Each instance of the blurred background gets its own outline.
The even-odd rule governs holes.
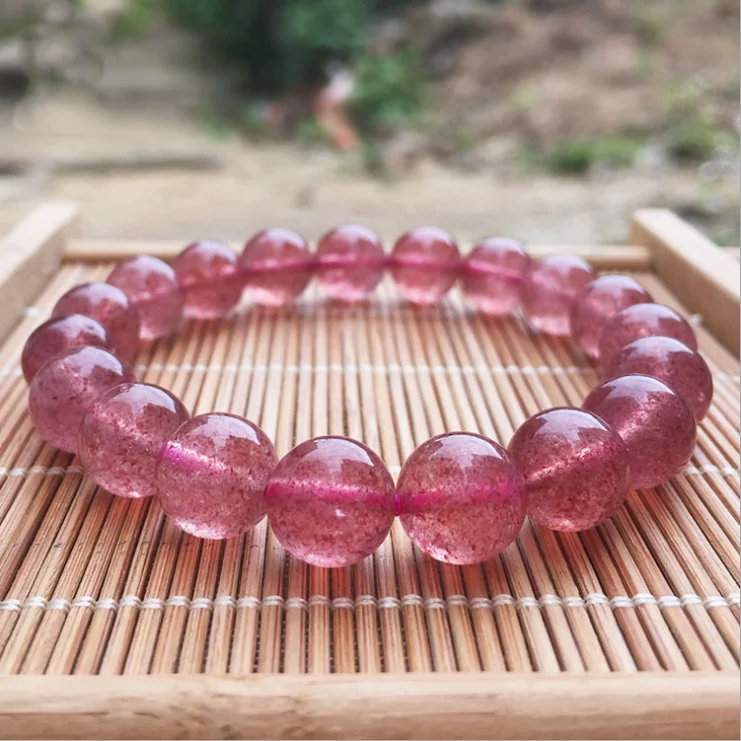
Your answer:
[[[618,243],[626,240],[629,212],[641,206],[671,207],[722,245],[739,245],[739,3],[731,0],[0,0],[0,230],[43,198],[69,198],[82,204],[86,236],[126,238],[245,238],[266,225],[289,226],[314,239],[336,223],[355,221],[370,225],[388,240],[413,225],[433,223],[466,240],[499,233],[538,243]]]

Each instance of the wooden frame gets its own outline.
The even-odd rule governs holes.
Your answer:
[[[258,675],[241,678],[208,676],[7,676],[0,678],[0,738],[174,738],[373,738],[731,738],[739,735],[739,680],[737,672],[644,672],[636,674],[467,674],[315,676]],[[675,216],[667,211],[640,211],[635,215],[630,247],[535,246],[534,255],[565,251],[582,254],[604,269],[653,270],[687,308],[702,314],[704,325],[728,351],[738,354],[739,264]],[[177,252],[179,244],[70,239],[78,214],[71,204],[45,204],[0,243],[0,305],[5,309],[0,334],[5,336],[63,260],[79,262],[118,259],[144,250],[168,258]]]

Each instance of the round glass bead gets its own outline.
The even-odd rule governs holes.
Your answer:
[[[83,466],[99,486],[117,496],[139,498],[152,496],[155,492],[155,470],[163,443],[173,431],[189,418],[189,414],[181,402],[169,392],[157,386],[140,383],[128,383],[114,387],[97,398],[84,415],[79,433],[78,452]]]
[[[599,352],[600,362],[603,369],[607,367],[615,353],[631,342],[642,337],[659,336],[675,338],[694,350],[697,350],[697,340],[691,327],[682,317],[669,307],[654,303],[640,303],[628,307],[618,312],[607,320],[601,332],[599,340]]]
[[[363,444],[346,438],[329,436],[312,439],[297,446],[282,459],[272,474],[265,493],[269,521],[278,539],[288,552],[309,564],[325,567],[347,566],[358,562],[375,551],[385,539],[393,523],[395,487],[387,468],[378,456]]]
[[[492,316],[505,316],[511,314],[520,304],[525,278],[530,266],[530,259],[520,243],[511,239],[500,237],[485,239],[475,247],[464,260],[460,279],[463,290],[479,311]]]
[[[697,352],[678,340],[668,337],[644,337],[627,344],[615,353],[605,370],[607,379],[632,374],[640,374],[654,377],[663,381],[679,394],[691,408],[697,421],[701,420],[706,416],[712,400],[714,388],[712,374],[703,357]]]
[[[77,452],[79,432],[83,417],[90,406],[101,394],[118,385],[133,381],[133,375],[129,366],[112,353],[100,347],[85,346],[72,349],[46,362],[36,374],[30,386],[29,408],[35,427],[45,440],[61,450],[73,453]]]
[[[692,412],[686,402],[673,390],[662,381],[645,375],[626,375],[608,381],[592,390],[583,403],[583,407],[597,415],[613,428],[623,440],[628,452],[632,488],[649,488],[659,485],[677,474],[688,462],[695,448],[696,434],[696,423]]]
[[[626,447],[618,435],[595,415],[575,408],[554,408],[535,415],[527,420],[516,432],[509,444],[509,450],[515,464],[525,477],[528,501],[528,514],[537,524],[553,530],[572,532],[591,528],[611,517],[623,503],[629,487],[629,465]]]
[[[460,258],[458,248],[453,239],[443,230],[433,227],[418,227],[401,236],[395,244],[390,259],[390,272],[401,294],[409,301],[419,304],[435,304],[446,294],[456,281],[460,266]]]
[[[65,317],[50,319],[36,328],[25,343],[21,357],[21,366],[25,379],[29,384],[43,364],[50,359],[74,347],[87,346],[98,346],[107,349],[113,349],[108,333],[100,323],[90,317],[78,314],[72,314]]]
[[[257,425],[231,414],[209,413],[193,417],[174,432],[162,448],[156,474],[157,498],[166,514],[186,532],[198,538],[223,539],[240,535],[258,523],[265,515],[264,489],[278,460],[272,442]]]
[[[470,433],[456,432],[439,435],[424,443],[414,451],[404,464],[398,481],[397,508],[402,525],[413,542],[426,554],[437,560],[452,564],[473,564],[488,560],[506,548],[516,537],[524,520],[526,509],[525,482],[506,451],[496,443],[482,436]]]
[[[123,261],[112,271],[107,280],[108,283],[121,289],[138,310],[140,321],[140,339],[145,340],[153,340],[168,336],[174,332],[180,322],[183,306],[183,295],[173,268],[163,261],[152,256],[140,255]]]
[[[382,278],[386,262],[383,246],[374,232],[364,226],[346,225],[334,229],[322,237],[317,246],[317,262],[318,278],[326,294],[333,299],[350,302],[363,300],[369,296]]]
[[[247,290],[257,304],[272,306],[282,306],[290,304],[302,294],[313,276],[315,268],[315,258],[309,251],[306,241],[298,234],[290,230],[282,228],[271,228],[260,232],[247,243],[239,260]]]
[[[188,245],[174,260],[173,267],[184,297],[183,312],[185,316],[200,319],[216,319],[226,316],[239,302],[242,294],[243,282],[236,255],[229,246],[217,241],[205,240]]]
[[[589,358],[598,359],[600,355],[599,346],[600,335],[607,321],[620,311],[635,304],[651,303],[653,300],[648,292],[631,276],[611,274],[599,277],[587,284],[575,299],[572,307],[571,320],[571,335]]]
[[[596,277],[596,272],[586,261],[579,257],[571,255],[549,255],[533,264],[525,277],[522,294],[522,310],[530,325],[543,333],[558,336],[568,336],[571,330],[570,314],[574,298],[585,285]]]
[[[52,318],[59,318],[75,314],[85,315],[95,320],[105,328],[115,353],[126,362],[132,362],[138,349],[140,322],[138,313],[133,304],[120,289],[106,283],[95,282],[80,285],[65,293],[57,302],[52,311]]]

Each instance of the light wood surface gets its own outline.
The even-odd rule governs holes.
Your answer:
[[[33,738],[260,739],[302,738],[315,739],[630,739],[739,738],[738,677],[719,674],[694,675],[691,681],[669,674],[581,676],[485,675],[459,674],[393,677],[266,677],[222,678],[214,677],[18,678],[0,680],[0,738],[19,739]]]
[[[740,321],[741,264],[731,254],[720,248],[699,231],[670,211],[662,209],[644,209],[636,212],[632,220],[631,243],[648,247],[651,252],[653,270],[690,310],[701,314],[706,325],[717,338],[732,352],[739,355]]]
[[[79,210],[76,205],[66,202],[49,202],[35,209],[9,233],[0,239],[0,339],[4,338],[17,322],[23,311],[41,291],[58,269],[62,256],[62,250],[66,239],[77,230]]]
[[[149,254],[167,260],[174,258],[186,245],[186,241],[180,241],[76,239],[72,239],[65,245],[64,258],[68,261],[82,261],[119,260],[139,254]],[[651,257],[649,250],[642,246],[578,245],[527,245],[528,252],[535,258],[551,254],[575,254],[580,255],[599,268],[640,270],[649,268]],[[241,251],[244,245],[236,242],[229,242],[235,251]],[[472,245],[463,243],[460,248],[464,254],[471,249]],[[386,240],[387,250],[390,250],[393,240]]]
[[[26,737],[589,738],[738,738],[739,592],[739,361],[699,324],[697,338],[714,375],[716,394],[688,469],[655,490],[632,492],[616,517],[594,530],[578,534],[554,533],[526,522],[515,544],[484,565],[461,568],[431,562],[414,549],[397,521],[381,549],[354,568],[327,570],[309,567],[288,557],[264,521],[243,537],[224,542],[200,541],[182,533],[164,518],[156,501],[115,499],[94,486],[73,457],[44,444],[30,422],[18,358],[25,339],[65,290],[82,281],[104,280],[114,264],[97,257],[62,264],[0,347],[0,737]],[[369,303],[345,309],[326,302],[315,284],[297,306],[271,310],[245,304],[224,322],[186,321],[177,336],[144,345],[134,363],[138,378],[173,390],[194,414],[224,410],[255,420],[275,442],[279,455],[311,436],[340,433],[363,441],[380,453],[394,474],[418,444],[444,430],[471,430],[505,443],[526,417],[549,406],[578,405],[600,376],[569,341],[530,334],[517,319],[491,320],[471,312],[457,288],[435,309],[416,309],[403,303],[388,279]],[[649,248],[642,247],[600,267],[628,270],[660,301],[692,313],[659,276],[648,271]]]

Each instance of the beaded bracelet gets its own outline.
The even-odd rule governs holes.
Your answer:
[[[654,487],[676,474],[689,460],[695,447],[696,423],[706,415],[713,394],[712,377],[689,324],[670,308],[657,304],[631,276],[597,275],[583,259],[558,254],[533,262],[519,243],[502,237],[485,240],[463,259],[451,237],[437,228],[417,228],[400,237],[388,258],[376,234],[361,226],[341,226],[322,237],[314,255],[300,236],[286,229],[268,229],[251,238],[239,259],[226,245],[208,240],[189,245],[171,265],[144,255],[123,261],[104,282],[75,286],[56,303],[50,320],[32,332],[22,352],[22,370],[30,385],[29,406],[36,428],[47,442],[78,455],[83,466],[99,486],[120,497],[157,497],[165,513],[186,532],[202,538],[222,539],[241,535],[267,515],[276,536],[289,553],[313,565],[330,567],[354,564],[375,551],[387,536],[396,515],[413,542],[430,557],[452,564],[474,564],[493,557],[516,538],[526,515],[543,527],[575,532],[596,526],[614,514],[631,488]],[[331,435],[303,442],[278,461],[273,444],[256,424],[231,414],[209,413],[191,418],[181,402],[164,388],[135,382],[130,366],[140,340],[163,338],[176,330],[182,316],[204,319],[224,318],[239,302],[245,286],[259,305],[284,306],[297,299],[315,274],[329,297],[347,303],[368,298],[388,268],[402,296],[414,304],[436,304],[457,281],[478,310],[494,317],[520,312],[534,329],[557,336],[572,335],[589,359],[599,360],[606,380],[588,395],[581,408],[553,408],[532,416],[517,430],[506,448],[478,434],[449,431],[422,444],[408,457],[395,484],[381,458],[361,442]]]

